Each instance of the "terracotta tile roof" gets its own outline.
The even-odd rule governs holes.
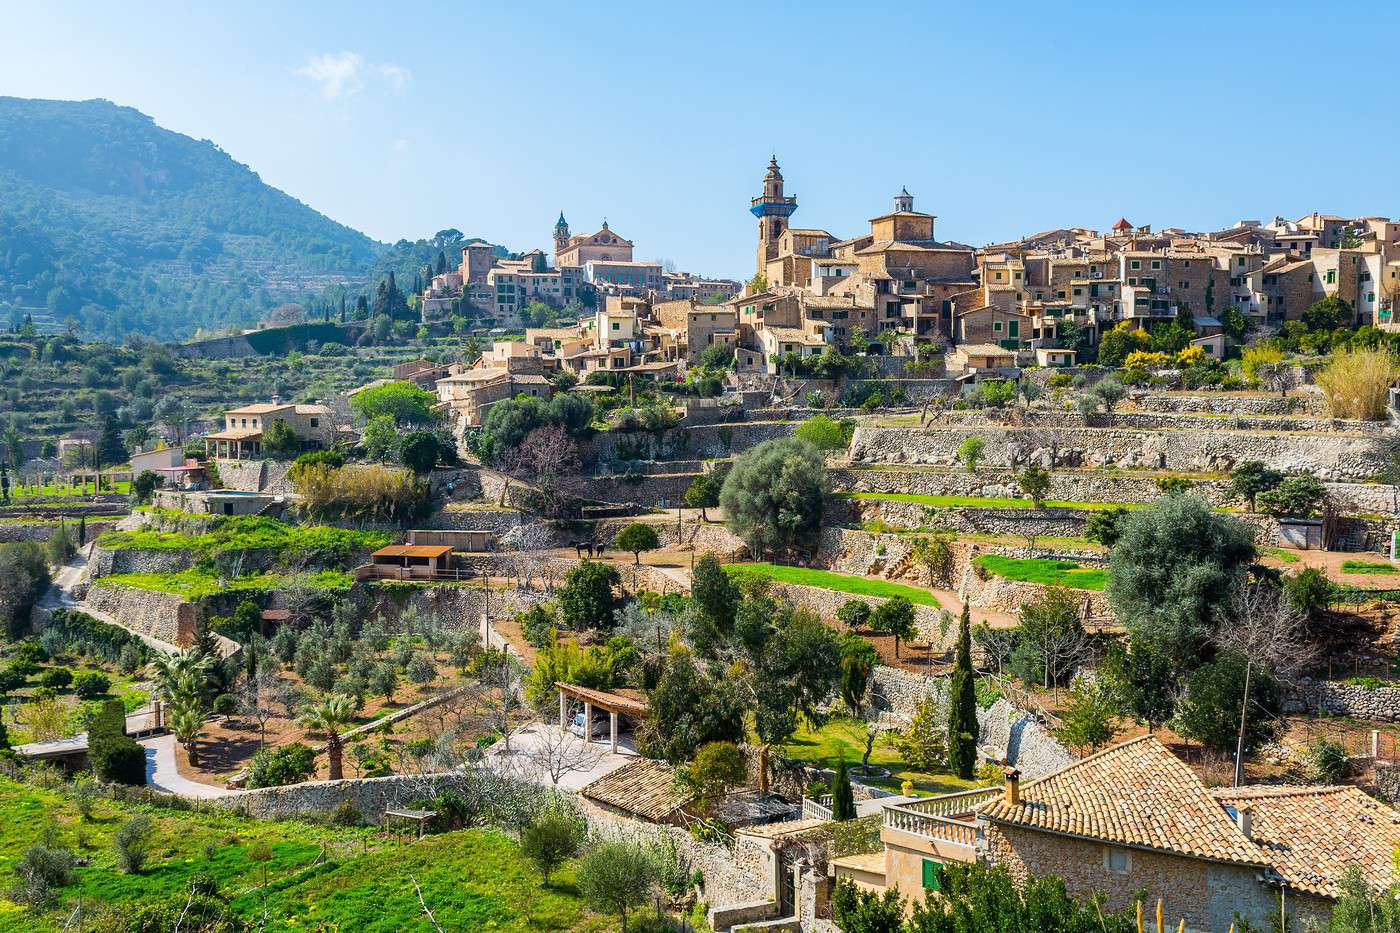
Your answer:
[[[583,796],[653,821],[665,821],[691,798],[674,790],[674,769],[664,761],[638,758],[612,772],[585,785],[580,792]]]
[[[1275,871],[1295,890],[1334,898],[1341,894],[1339,882],[1348,865],[1357,864],[1373,886],[1384,889],[1398,880],[1393,856],[1400,843],[1400,813],[1352,786],[1316,787],[1258,787],[1217,789],[1213,795],[1223,805],[1250,810],[1252,840],[1266,853]]]
[[[1046,777],[1022,784],[1019,804],[1011,807],[1003,796],[978,809],[990,821],[1083,838],[1171,852],[1196,858],[1261,866],[1269,863],[1268,857],[1246,837],[1196,775],[1153,736],[1147,735],[1096,753]]]

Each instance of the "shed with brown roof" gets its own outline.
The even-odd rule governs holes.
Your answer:
[[[638,757],[614,771],[584,786],[580,792],[582,796],[597,803],[652,822],[680,824],[680,810],[693,798],[675,789],[675,770],[666,762]]]

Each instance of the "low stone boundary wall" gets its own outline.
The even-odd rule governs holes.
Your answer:
[[[1343,435],[1315,435],[1258,431],[1236,432],[1201,429],[1147,432],[1113,428],[1072,428],[938,427],[921,430],[857,426],[849,452],[853,463],[957,465],[957,447],[970,435],[980,436],[986,444],[982,462],[991,467],[1017,467],[1025,463],[1044,461],[1047,465],[1161,469],[1197,473],[1224,473],[1243,460],[1258,459],[1286,472],[1309,470],[1325,480],[1363,480],[1382,472],[1388,461],[1375,438]]]
[[[1400,686],[1372,687],[1338,681],[1305,681],[1285,698],[1285,707],[1292,712],[1318,713],[1368,720],[1400,722]]]
[[[1326,412],[1324,398],[1318,395],[1281,397],[1277,395],[1236,395],[1220,393],[1185,394],[1150,394],[1134,397],[1133,402],[1140,408],[1148,411],[1198,413],[1230,415],[1280,415],[1301,414],[1320,415]]]
[[[1023,497],[1013,471],[1001,469],[981,469],[974,473],[961,469],[907,469],[868,468],[864,469],[834,469],[829,473],[833,489],[845,492],[896,493],[942,496]],[[1160,497],[1156,474],[1095,471],[1053,471],[1047,499],[1064,501],[1118,503],[1149,503]],[[1373,483],[1330,482],[1325,484],[1330,498],[1346,513],[1392,514],[1400,500],[1400,487]],[[1241,504],[1229,491],[1229,481],[1224,479],[1193,480],[1192,491],[1218,506]]]
[[[91,608],[110,617],[123,627],[141,635],[181,647],[188,645],[192,639],[199,613],[198,607],[175,594],[127,587],[102,585],[100,581],[89,588],[86,601]]]
[[[913,503],[875,500],[855,500],[850,503],[851,512],[857,521],[880,519],[898,528],[936,527],[940,529],[964,533],[1021,536],[1032,534],[1038,537],[1083,537],[1090,512],[1083,510],[1054,508],[1034,509],[936,508]]]
[[[1386,800],[1392,803],[1400,803],[1400,764],[1388,762],[1376,761],[1374,771],[1374,783],[1377,793]]]
[[[487,531],[503,534],[521,523],[524,514],[516,510],[498,509],[444,509],[436,512],[421,526],[429,529]]]
[[[848,601],[855,600],[864,602],[874,607],[884,603],[886,598],[845,593],[813,586],[774,582],[770,589],[773,595],[786,599],[798,607],[807,609],[826,619],[834,619],[839,608]],[[918,640],[929,644],[934,652],[950,651],[956,643],[956,625],[949,626],[947,634],[943,634],[940,623],[942,610],[931,606],[914,604]]]
[[[60,524],[56,523],[31,523],[5,522],[0,524],[0,543],[29,541],[46,543]],[[86,525],[86,531],[89,541],[114,528],[117,520],[108,521],[89,521]],[[77,522],[71,519],[66,522],[70,535],[76,534]]]
[[[314,782],[254,789],[214,800],[217,804],[246,816],[261,819],[289,819],[328,814],[343,803],[349,802],[368,818],[375,819],[386,810],[405,806],[416,799],[435,796],[449,790],[465,790],[469,785],[469,778],[461,773],[446,772],[420,775],[395,775],[386,777]]]

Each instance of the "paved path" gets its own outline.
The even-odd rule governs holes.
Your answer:
[[[630,736],[620,737],[618,754],[611,753],[609,741],[596,738],[585,751],[581,751],[582,739],[570,734],[563,738],[557,725],[546,723],[534,723],[520,727],[511,737],[511,753],[507,757],[500,741],[491,747],[483,760],[484,764],[500,773],[515,773],[544,784],[553,783],[547,768],[542,765],[541,758],[557,755],[572,762],[572,770],[561,775],[557,785],[560,789],[576,791],[595,780],[613,772],[637,756]]]
[[[176,762],[176,741],[174,735],[168,734],[139,741],[146,751],[146,774],[147,784],[157,790],[168,792],[189,799],[211,799],[237,796],[245,791],[204,784],[190,780],[179,773]]]

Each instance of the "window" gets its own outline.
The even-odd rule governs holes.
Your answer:
[[[317,428],[319,425],[319,417],[311,417],[309,420],[310,428]]]
[[[1246,266],[1246,258],[1241,256],[1237,258],[1237,266],[1242,267]]]
[[[1076,296],[1081,296],[1083,293],[1083,289],[1079,287],[1073,288],[1073,294]]]
[[[999,334],[1002,330],[1002,321],[994,321],[993,326],[993,331]]]
[[[1336,269],[1330,269],[1326,271],[1326,284],[1335,284],[1336,280]]]
[[[1128,280],[1128,284],[1131,286],[1136,286],[1138,283],[1137,278],[1131,276]]]
[[[1370,292],[1367,296],[1367,302],[1375,302],[1375,292]]]
[[[611,325],[611,329],[615,331],[620,331],[620,322],[614,321]]]
[[[1155,270],[1161,269],[1161,260],[1151,260],[1151,268]]]
[[[1104,866],[1108,871],[1125,874],[1131,870],[1131,853],[1126,849],[1114,846],[1105,846]]]
[[[1140,260],[1131,260],[1129,264],[1130,268],[1136,270],[1141,268]]]
[[[941,866],[940,863],[930,859],[922,859],[922,885],[925,891],[939,891],[939,878],[938,871]]]
[[[1019,337],[1019,321],[1009,321],[1009,336],[1014,337]]]

